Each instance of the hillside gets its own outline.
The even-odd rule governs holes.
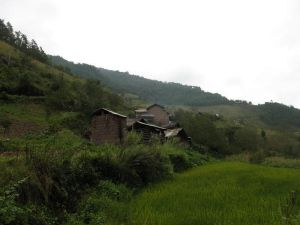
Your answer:
[[[52,57],[52,62],[34,40],[28,41],[26,35],[19,32],[14,32],[11,25],[0,20],[0,204],[0,225],[88,225],[109,224],[113,225],[128,224],[198,224],[204,221],[208,224],[280,224],[280,214],[278,210],[279,199],[287,194],[290,188],[298,188],[300,174],[294,169],[278,169],[239,163],[218,162],[228,160],[241,160],[245,162],[283,167],[300,168],[299,109],[276,103],[268,103],[256,106],[242,101],[230,101],[220,95],[203,92],[201,88],[161,82],[127,74],[98,68],[84,64],[75,64],[58,57]],[[144,106],[154,102],[167,104],[167,109],[172,111],[172,118],[178,127],[167,130],[150,124],[143,123],[143,128],[137,131],[126,126],[128,121],[124,115],[133,115],[135,107]],[[94,132],[103,142],[94,142],[90,134]],[[102,109],[92,114],[96,108],[108,108],[117,112]],[[53,58],[63,63],[53,65]],[[182,142],[183,134],[188,141]],[[145,141],[145,136],[152,138]],[[112,138],[112,142],[104,142]],[[178,174],[188,169],[186,173]]]
[[[83,133],[88,119],[92,111],[102,106],[125,112],[128,108],[121,97],[113,93],[107,88],[96,82],[85,80],[70,74],[61,71],[49,65],[39,61],[26,54],[5,42],[0,40],[0,128],[10,125],[10,132],[6,135],[11,136],[19,135],[31,131],[38,131],[47,127],[60,126],[64,126],[63,123],[67,123],[74,128]],[[77,125],[73,123],[79,119]]]
[[[203,91],[200,87],[184,85],[170,82],[163,82],[147,79],[140,76],[132,75],[126,72],[113,71],[86,64],[76,64],[66,60],[58,56],[49,56],[51,62],[55,65],[62,66],[69,69],[73,73],[84,78],[100,80],[104,84],[108,86],[113,90],[119,93],[130,93],[138,96],[142,99],[149,102],[154,102],[166,105],[188,105],[193,106],[226,104],[230,102],[227,98],[219,94],[215,94]]]
[[[275,129],[284,130],[299,131],[300,127],[300,110],[296,108],[277,103],[269,102],[262,104],[258,105],[244,104],[232,104],[204,106],[195,107],[183,106],[173,106],[169,108],[173,111],[180,109],[188,110],[196,112],[209,113],[214,115],[217,114],[238,124],[249,124],[253,125],[267,129]]]
[[[277,103],[267,103],[259,105],[253,105],[243,101],[231,101],[219,94],[214,94],[203,91],[200,87],[188,86],[175,83],[162,82],[148,79],[126,73],[99,68],[86,64],[76,64],[66,60],[58,56],[49,56],[50,60],[53,64],[84,78],[91,78],[97,80],[111,88],[115,91],[122,94],[131,104],[137,106],[143,104],[143,102],[158,103],[168,105],[171,110],[175,111],[180,108],[195,111],[205,112],[215,114],[219,114],[229,119],[243,123],[249,123],[268,128],[269,127],[277,129],[289,129],[296,130],[300,129],[300,110],[292,107]],[[142,99],[142,101],[137,100]]]

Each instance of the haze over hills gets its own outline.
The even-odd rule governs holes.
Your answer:
[[[128,74],[130,73],[109,70],[82,63],[76,64],[59,56],[49,56],[51,63],[82,78],[99,80],[102,84],[106,85],[116,92],[123,94],[130,93],[136,95],[144,101],[166,105],[175,106],[175,111],[178,107],[188,109],[216,114],[221,114],[228,118],[235,120],[240,120],[251,123],[265,124],[265,126],[271,126],[279,128],[300,128],[300,110],[283,104],[270,102],[259,105],[253,105],[245,101],[239,100],[230,100],[220,94],[207,92],[204,91],[199,87],[184,85],[178,83],[155,81],[139,76]]]
[[[69,68],[71,72],[84,78],[100,80],[103,84],[108,86],[113,90],[120,93],[131,93],[137,95],[142,99],[150,102],[154,102],[166,105],[183,105],[196,106],[209,105],[230,104],[231,102],[225,97],[219,94],[206,92],[201,89],[200,87],[184,85],[178,83],[157,81],[148,79],[140,76],[132,75],[126,72],[113,71],[86,64],[76,64],[65,59],[59,56],[48,56],[53,64]]]

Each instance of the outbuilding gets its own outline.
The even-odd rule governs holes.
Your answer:
[[[136,122],[132,124],[132,125],[129,129],[129,131],[134,131],[141,134],[143,138],[144,143],[150,143],[156,138],[162,141],[163,141],[164,135],[164,130],[166,130],[165,128],[161,127],[151,124],[146,123],[141,121],[136,121]]]
[[[92,115],[92,119],[90,133],[90,140],[95,143],[98,144],[121,144],[126,138],[127,134],[126,119],[128,117],[120,114],[104,108],[100,108],[95,111]]]
[[[183,128],[181,128],[177,127],[179,128],[168,129],[164,131],[164,135],[166,140],[170,140],[176,138],[182,143],[189,146],[191,145],[191,138],[188,136]]]

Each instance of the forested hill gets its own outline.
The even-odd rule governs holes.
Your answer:
[[[99,80],[104,84],[108,86],[118,93],[129,93],[137,95],[142,99],[148,101],[168,105],[185,105],[194,106],[215,105],[231,103],[228,99],[220,95],[203,91],[200,87],[191,86],[170,82],[163,82],[144,78],[140,76],[132,75],[126,72],[113,71],[85,64],[76,64],[66,60],[59,56],[49,56],[51,62],[55,65],[61,66],[70,69],[72,73],[73,73],[84,78],[90,78]]]

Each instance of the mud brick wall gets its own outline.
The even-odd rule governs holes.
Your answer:
[[[153,123],[160,126],[169,124],[169,116],[167,112],[162,108],[158,106],[154,106],[152,107],[147,110],[148,112],[149,113],[154,115],[154,119]]]
[[[103,115],[94,116],[92,120],[91,129],[91,133],[90,138],[94,143],[99,144],[109,143],[110,144],[118,144],[123,142],[126,137],[127,133],[126,124],[126,118],[122,118],[114,115],[108,114]]]

